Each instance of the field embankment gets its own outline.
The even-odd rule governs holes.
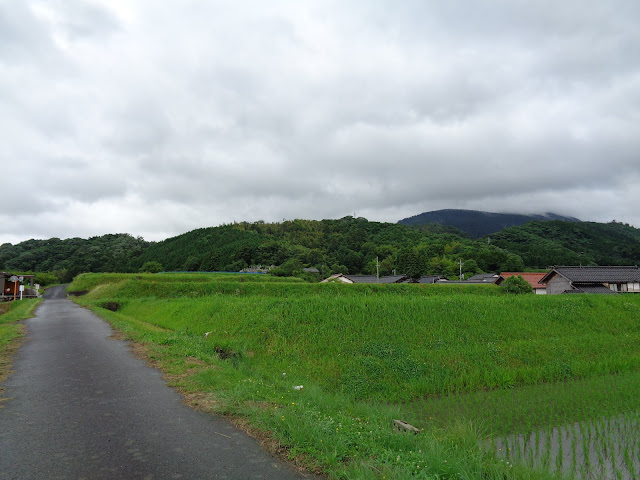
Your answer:
[[[509,463],[480,447],[482,436],[510,433],[497,427],[507,421],[511,432],[523,427],[522,419],[532,411],[542,412],[538,424],[553,418],[541,402],[537,408],[508,396],[509,392],[529,391],[534,396],[551,385],[577,385],[613,375],[635,375],[640,369],[640,296],[510,296],[491,286],[427,285],[323,285],[277,281],[265,276],[213,275],[89,275],[79,276],[69,290],[87,292],[76,300],[94,309],[135,342],[145,344],[148,357],[165,371],[178,388],[215,411],[245,416],[253,427],[269,435],[291,455],[312,468],[320,468],[334,478],[383,478],[471,478],[547,478],[547,472],[537,472],[524,465]],[[415,437],[392,432],[390,420],[401,417],[424,431]],[[512,412],[502,416],[482,406],[500,404]],[[588,389],[579,389],[580,398],[589,398]]]

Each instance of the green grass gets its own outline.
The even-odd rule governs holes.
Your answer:
[[[217,276],[190,277],[150,276],[119,276],[82,275],[69,290],[93,290],[77,301],[93,308],[132,339],[147,345],[150,358],[172,377],[177,388],[215,399],[215,411],[245,416],[253,426],[267,433],[308,466],[321,468],[333,478],[548,478],[549,473],[532,471],[528,465],[508,464],[482,447],[491,436],[573,417],[548,411],[526,398],[544,392],[558,398],[558,411],[566,408],[572,398],[592,388],[605,389],[597,382],[613,374],[629,380],[611,400],[613,412],[635,404],[628,392],[635,391],[640,362],[637,346],[640,339],[640,296],[508,296],[489,286],[470,288],[458,285],[326,285],[263,281],[249,282]],[[409,436],[392,432],[391,419],[399,417],[425,430],[421,435]],[[607,398],[583,396],[586,405],[600,405]],[[108,302],[118,302],[120,309],[114,313],[101,308]],[[430,408],[440,420],[427,419]],[[294,391],[294,385],[304,385],[303,391]],[[587,409],[574,416],[592,414]]]
[[[41,301],[40,299],[25,299],[27,300],[0,303],[0,382],[4,381],[10,372],[11,358],[23,333],[23,327],[19,322],[24,319],[31,317],[35,308]]]

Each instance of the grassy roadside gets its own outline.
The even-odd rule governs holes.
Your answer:
[[[269,376],[256,371],[240,361],[236,363],[233,356],[223,360],[218,355],[203,360],[204,355],[193,348],[193,339],[179,337],[173,332],[134,318],[96,306],[89,306],[93,311],[105,319],[127,339],[134,342],[134,351],[164,373],[168,383],[183,394],[186,402],[196,409],[227,416],[239,427],[261,440],[263,447],[306,470],[326,475],[330,479],[356,480],[393,479],[436,479],[507,480],[514,479],[549,480],[559,478],[543,472],[537,472],[520,465],[509,465],[479,447],[487,437],[470,423],[460,423],[441,428],[433,425],[417,435],[400,433],[392,428],[392,419],[401,419],[406,411],[401,407],[377,402],[355,401],[347,394],[328,392],[318,386],[300,379],[294,374]],[[301,391],[293,388],[301,381],[305,384]]]
[[[4,382],[9,375],[12,358],[19,346],[24,330],[24,326],[19,322],[24,319],[31,317],[36,307],[42,300],[40,299],[26,299],[21,301],[7,302],[0,305],[0,383]],[[2,391],[0,387],[0,396]]]
[[[423,375],[418,360],[427,358],[453,368],[471,364],[487,355],[499,366],[521,367],[524,352],[530,355],[525,363],[537,362],[545,375],[530,377],[534,381],[567,373],[563,368],[542,369],[548,355],[562,356],[556,345],[537,360],[530,352],[541,339],[563,335],[577,344],[589,339],[596,353],[603,356],[610,344],[605,324],[597,320],[602,314],[638,310],[638,302],[616,304],[573,299],[558,300],[527,298],[508,300],[491,289],[463,295],[444,289],[332,286],[248,284],[218,278],[219,286],[190,284],[183,279],[172,287],[166,276],[161,280],[126,277],[109,279],[81,276],[69,289],[91,291],[75,300],[98,313],[135,344],[149,362],[162,370],[170,383],[184,393],[186,400],[198,409],[229,415],[266,442],[265,446],[311,470],[320,471],[335,479],[411,478],[470,479],[548,479],[557,477],[519,465],[507,464],[479,447],[490,433],[471,421],[428,422],[405,399],[404,387]],[[480,335],[478,348],[457,349],[458,345],[474,344],[469,328],[487,325],[487,321],[506,308],[509,312],[488,333],[491,338]],[[422,388],[443,395],[452,384],[440,377],[427,384],[417,382],[410,388]],[[423,429],[419,435],[406,435],[393,430],[391,420],[400,418]],[[580,366],[586,361],[578,350],[564,359],[578,372],[589,372]],[[605,358],[602,368],[633,369],[634,363],[618,363],[615,355]],[[635,324],[621,322],[619,334],[636,336]],[[531,344],[513,335],[528,323],[525,337],[538,335]],[[584,317],[578,324],[566,320],[567,314]],[[509,386],[528,377],[513,376],[510,369]],[[396,349],[402,340],[411,339],[404,352]],[[543,306],[544,315],[533,314],[531,308]],[[457,377],[459,370],[451,369],[449,377]],[[538,317],[552,315],[551,323]],[[459,361],[467,354],[472,361]],[[441,355],[451,350],[453,358]]]

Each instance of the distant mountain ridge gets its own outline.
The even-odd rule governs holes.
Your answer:
[[[445,209],[427,212],[400,220],[399,224],[416,227],[432,223],[454,227],[468,234],[475,239],[510,227],[517,226],[534,221],[544,221],[559,220],[573,222],[580,222],[577,218],[564,216],[553,213],[535,214],[496,213],[472,210],[452,209]]]

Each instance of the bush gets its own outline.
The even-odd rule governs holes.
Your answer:
[[[162,265],[159,262],[155,261],[149,261],[145,263],[144,263],[138,272],[143,273],[158,273],[163,271],[164,269]]]
[[[504,292],[512,294],[520,294],[533,293],[533,288],[522,276],[518,275],[514,275],[506,279],[500,286]]]

